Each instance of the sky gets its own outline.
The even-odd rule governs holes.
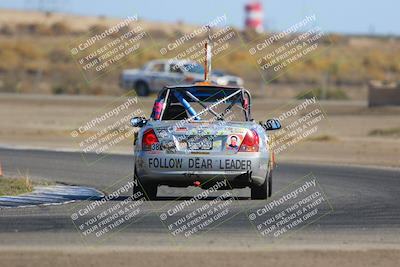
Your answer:
[[[332,32],[354,34],[400,35],[400,0],[337,0],[333,1],[323,0],[261,0],[264,8],[264,27],[268,30],[275,31],[284,30],[308,15],[316,14],[317,18],[317,24],[326,32]],[[173,22],[180,21],[192,24],[204,24],[216,17],[226,14],[229,24],[237,27],[242,28],[244,23],[244,4],[250,0],[191,0],[116,0],[112,1],[100,0],[0,0],[0,8],[27,9],[41,9],[85,15],[102,15],[123,18],[136,14],[142,19],[165,22]]]

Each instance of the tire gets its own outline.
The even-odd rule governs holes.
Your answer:
[[[138,96],[148,96],[150,92],[149,87],[150,86],[146,85],[148,84],[142,81],[140,81],[135,84],[134,88]]]
[[[264,182],[261,186],[254,186],[254,184],[251,188],[251,199],[253,200],[257,200],[266,199],[271,196],[272,192],[272,170],[270,167],[267,173],[265,181]]]
[[[273,172],[271,168],[268,173],[268,193],[267,197],[271,197],[272,193],[272,179],[273,181],[272,176]]]
[[[157,195],[158,188],[158,184],[154,183],[146,183],[142,182],[135,172],[134,176],[134,180],[138,182],[137,185],[138,186],[134,186],[133,191],[133,195],[134,195],[139,192],[140,192],[144,195],[147,200],[155,200]]]

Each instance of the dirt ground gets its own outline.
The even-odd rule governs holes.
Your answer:
[[[330,247],[325,244],[320,246],[302,246],[284,247],[276,246],[269,248],[224,248],[218,249],[196,248],[138,248],[125,246],[119,247],[87,247],[83,249],[78,247],[0,247],[1,266],[63,266],[165,266],[266,266],[323,266],[330,267],[343,266],[399,266],[400,262],[399,246],[375,244],[370,246],[356,245],[335,245]],[[333,164],[354,164],[393,167],[400,167],[400,139],[399,135],[371,136],[371,132],[378,129],[384,130],[400,127],[400,107],[387,107],[368,109],[365,102],[343,101],[345,102],[322,102],[321,105],[326,115],[326,120],[319,124],[318,131],[308,139],[281,154],[277,155],[278,162],[290,161],[317,162]],[[71,132],[97,114],[106,106],[118,99],[114,97],[28,95],[0,94],[0,146],[28,148],[45,148],[61,150],[80,150],[79,144],[71,136]],[[279,100],[255,99],[252,106],[255,119],[264,120],[271,117],[278,110],[297,103],[292,100],[285,99]],[[132,138],[128,138],[114,146],[107,152],[132,153]],[[152,105],[153,98],[143,98],[138,101],[148,117]]]
[[[383,135],[371,135],[371,131],[400,128],[400,107],[368,108],[365,102],[345,101],[328,101],[319,103],[326,114],[325,120],[319,123],[317,132],[276,156],[278,164],[282,161],[303,161],[337,164],[354,164],[393,167],[400,167],[400,138],[398,133]],[[4,147],[45,148],[63,150],[80,150],[77,140],[71,137],[71,132],[96,114],[100,114],[104,107],[116,101],[121,101],[121,98],[113,97],[29,95],[5,94],[0,94],[0,145]],[[286,106],[294,106],[298,101],[285,99],[279,100],[255,99],[252,104],[253,115],[256,120],[264,120],[274,115],[276,110],[280,110]],[[132,153],[132,138],[127,138],[110,148],[107,152],[118,153]],[[153,101],[153,97],[139,99],[140,108],[149,116]]]
[[[176,266],[273,266],[318,266],[333,267],[340,266],[344,267],[373,266],[398,266],[400,262],[400,254],[398,249],[389,248],[383,249],[373,249],[369,248],[359,249],[350,248],[316,249],[284,249],[254,250],[240,249],[228,251],[224,250],[190,249],[138,249],[126,248],[101,248],[81,250],[75,248],[51,249],[5,249],[0,251],[0,257],[2,261],[2,266],[39,266],[43,267],[50,266],[123,266]]]

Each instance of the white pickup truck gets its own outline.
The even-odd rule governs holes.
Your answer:
[[[184,83],[187,84],[204,81],[204,68],[196,62],[183,60],[154,60],[149,62],[140,69],[128,69],[123,71],[120,77],[120,86],[123,88],[129,90],[134,88],[139,96],[146,96],[153,92],[158,92],[166,86],[171,86]],[[236,86],[241,87],[243,84],[243,80],[239,77],[231,75],[227,75],[220,71],[219,71],[211,75],[211,81],[218,85],[227,86]]]

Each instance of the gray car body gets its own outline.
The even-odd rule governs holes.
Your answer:
[[[228,180],[231,187],[238,188],[254,185],[260,186],[265,182],[268,172],[272,167],[270,160],[269,139],[267,131],[259,124],[250,119],[246,121],[187,121],[165,120],[150,120],[139,130],[135,139],[135,150],[134,157],[136,174],[144,181],[153,182],[160,185],[183,186],[193,185],[195,181],[205,183],[210,180],[216,181],[221,180]],[[240,152],[236,149],[228,146],[229,138],[234,135],[242,141],[248,131],[255,131],[259,138],[259,150],[255,152]],[[213,150],[191,150],[186,147],[182,147],[182,141],[194,136],[212,136]],[[142,144],[143,134],[150,129],[153,129],[159,141],[159,146],[155,146],[152,151],[142,151]]]

